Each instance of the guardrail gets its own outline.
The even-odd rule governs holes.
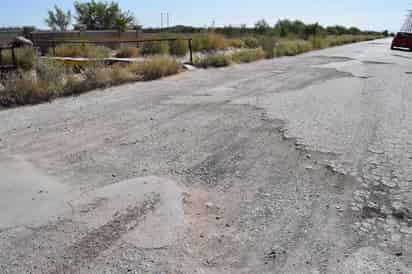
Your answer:
[[[141,44],[148,42],[162,42],[181,41],[179,40],[187,41],[190,54],[190,64],[193,64],[193,53],[192,38],[160,38],[158,39],[100,39],[96,40],[92,39],[85,40],[77,39],[64,39],[42,40],[34,40],[35,46],[40,47],[45,45],[52,49],[53,55],[55,55],[56,47],[63,44],[78,44],[82,45],[91,44],[121,44],[133,44],[137,47],[140,47]]]
[[[0,45],[0,71],[4,71],[17,69],[17,60],[15,52],[15,48],[14,46],[6,45]],[[4,64],[3,61],[3,51],[4,51],[7,50],[11,51],[12,63],[13,64]]]

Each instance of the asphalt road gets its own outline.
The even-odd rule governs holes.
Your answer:
[[[51,103],[0,111],[0,273],[375,273],[412,273],[412,52],[389,51],[390,40],[379,40],[323,50],[295,57],[268,60],[221,69],[191,71],[161,80],[94,91],[77,97],[60,99]]]

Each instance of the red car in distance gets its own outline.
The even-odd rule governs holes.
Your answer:
[[[398,32],[393,40],[391,47],[392,50],[397,49],[406,49],[410,51],[412,51],[412,33],[404,32]]]

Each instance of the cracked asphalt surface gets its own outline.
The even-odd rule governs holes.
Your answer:
[[[412,273],[412,56],[410,52],[390,51],[390,40],[379,40],[318,51],[295,57],[281,58],[221,69],[192,71],[157,81],[131,84],[92,92],[76,97],[60,99],[51,103],[0,111],[0,273],[356,273]]]

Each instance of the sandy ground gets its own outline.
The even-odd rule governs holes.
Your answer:
[[[78,97],[59,99],[52,103],[0,111],[0,273],[375,273],[412,273],[412,92],[412,54],[407,52],[389,51],[390,40],[379,40],[314,52],[295,57],[269,60],[221,69],[192,71],[158,81],[138,83],[91,92]]]

